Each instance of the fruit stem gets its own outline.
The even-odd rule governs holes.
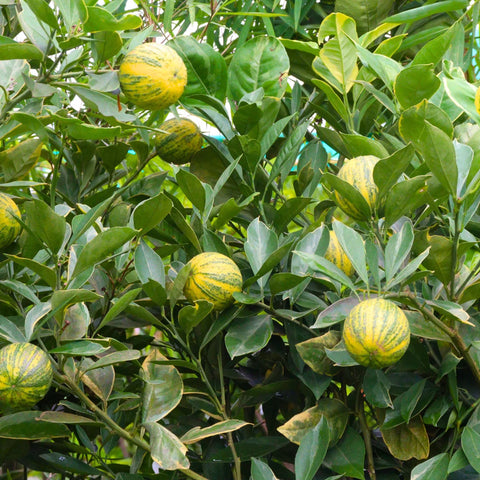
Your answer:
[[[376,480],[376,476],[371,439],[370,429],[369,428],[365,417],[363,392],[358,388],[356,399],[356,411],[365,445],[367,457],[368,469],[369,475],[371,480]]]

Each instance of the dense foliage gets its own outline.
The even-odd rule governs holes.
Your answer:
[[[21,234],[2,250],[0,261],[0,347],[30,342],[47,353],[54,371],[51,389],[30,409],[5,405],[0,414],[0,460],[2,478],[20,478],[37,471],[63,478],[291,480],[334,479],[476,479],[480,477],[480,255],[478,241],[480,234],[480,95],[477,90],[478,1],[315,0],[176,1],[4,0],[0,2],[0,190],[18,205],[20,215],[0,216],[0,238],[6,221],[21,224]],[[409,322],[408,350],[387,368],[364,368],[349,355],[342,337],[344,320],[362,299],[382,297],[401,308]],[[173,48],[187,67],[187,83],[178,101],[163,110],[152,110],[142,94],[142,107],[135,106],[121,90],[118,73],[123,60],[136,46],[155,42]],[[191,287],[191,259],[203,252],[217,252],[231,259],[241,270],[243,288],[231,287],[235,302],[218,304],[191,294],[210,282],[212,289],[229,282],[230,265]],[[190,118],[204,132],[203,147],[184,165],[155,149],[166,118]],[[342,170],[356,157],[362,157],[358,169]],[[185,138],[178,137],[178,151],[188,151]],[[126,79],[131,82],[135,69],[130,64]],[[163,83],[155,73],[151,85]]]

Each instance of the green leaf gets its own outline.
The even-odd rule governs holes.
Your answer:
[[[40,412],[39,419],[40,421],[61,424],[93,424],[97,422],[92,419],[87,417],[65,412],[59,411],[44,411]]]
[[[312,480],[321,464],[327,451],[330,439],[329,426],[323,415],[317,425],[305,435],[301,441],[295,457],[295,480]]]
[[[426,5],[420,7],[409,9],[403,12],[388,17],[383,21],[386,23],[408,23],[420,20],[431,16],[435,14],[453,11],[463,9],[468,5],[468,0],[448,0],[444,1],[436,2],[434,4]]]
[[[125,15],[119,20],[114,17],[109,11],[103,8],[95,6],[87,6],[87,19],[84,25],[84,32],[114,31],[131,30],[141,27],[142,23],[142,19],[138,15],[129,14]]]
[[[314,254],[308,254],[303,252],[293,251],[294,254],[299,256],[302,260],[309,263],[313,271],[317,271],[323,273],[328,276],[346,286],[355,292],[355,287],[353,283],[349,277],[341,270],[335,265],[324,258]]]
[[[202,213],[205,207],[206,198],[206,194],[205,189],[200,180],[194,175],[186,171],[187,170],[180,169],[176,176],[177,181],[181,189],[185,195],[197,209]]]
[[[374,165],[373,176],[375,183],[379,189],[378,196],[379,198],[383,198],[397,182],[400,176],[408,167],[414,156],[414,147],[410,143],[407,146],[397,151],[388,157],[380,160]]]
[[[93,140],[112,139],[118,137],[121,133],[121,127],[103,127],[75,122],[67,126],[68,133],[72,138],[80,140]]]
[[[462,436],[462,449],[471,465],[476,471],[480,473],[480,433],[468,426],[463,429]]]
[[[244,245],[245,253],[255,275],[259,271],[269,257],[278,247],[278,241],[277,234],[257,218],[251,222],[247,230],[247,240]],[[257,281],[262,288],[266,283],[268,279],[268,271],[266,275]]]
[[[92,47],[92,53],[97,64],[102,64],[120,52],[123,45],[123,41],[121,35],[116,31],[100,31],[93,34],[93,38],[91,43]],[[91,87],[96,90],[110,92],[119,87],[118,75],[116,71],[113,71],[108,73],[98,75],[91,73],[87,73],[90,79],[89,83]],[[103,88],[99,88],[102,83],[104,83],[106,78],[110,78],[111,82]]]
[[[84,370],[85,372],[124,362],[131,362],[140,358],[141,356],[141,352],[137,350],[124,350],[111,353],[102,357]]]
[[[25,343],[27,340],[25,336],[14,323],[4,316],[0,315],[0,336],[7,340],[10,343]]]
[[[388,89],[393,93],[393,86],[395,79],[402,69],[401,65],[390,57],[381,54],[373,53],[357,44],[358,55],[365,68],[377,77],[380,78]]]
[[[350,154],[350,159],[358,156],[371,155],[381,158],[388,156],[388,152],[384,146],[378,141],[362,135],[341,133],[341,137]]]
[[[410,221],[408,220],[403,224],[401,229],[390,238],[385,249],[385,275],[387,284],[389,284],[393,277],[399,270],[403,263],[407,258],[413,245],[414,237],[413,227]]]
[[[309,126],[309,122],[305,121],[298,125],[282,146],[276,158],[268,179],[267,184],[264,188],[266,190],[279,174],[281,178],[281,182],[284,182],[290,173],[297,159],[300,148],[304,142],[305,135]]]
[[[440,182],[452,195],[456,195],[458,172],[455,159],[455,151],[452,141],[445,132],[430,122],[427,118],[427,103],[424,101],[418,105],[410,108],[403,113],[399,121],[399,127],[400,133],[405,140],[412,142],[415,147],[422,155],[428,167]]]
[[[249,286],[256,281],[263,278],[269,278],[265,276],[267,276],[287,255],[291,249],[294,242],[295,241],[291,241],[283,245],[270,254],[263,264],[253,277],[251,277],[244,282],[244,286],[245,288]]]
[[[54,4],[58,7],[65,23],[66,28],[67,32],[71,32],[73,27],[78,25],[86,21],[88,17],[88,13],[86,5],[84,0],[54,0]],[[57,26],[58,28],[58,21]]]
[[[0,44],[0,60],[22,59],[33,60],[43,60],[43,52],[38,48],[34,45],[25,43],[17,43],[16,42],[12,43]]]
[[[296,287],[305,280],[303,276],[301,276],[286,272],[281,272],[279,273],[273,274],[269,281],[270,291],[272,295],[277,295],[277,294],[291,289]]]
[[[166,43],[175,49],[185,63],[187,70],[187,84],[180,100],[195,103],[194,95],[209,95],[223,101],[225,99],[227,86],[227,66],[225,61],[221,54],[215,50],[207,43],[200,43],[192,36],[178,36]]]
[[[134,230],[127,227],[113,227],[100,233],[84,246],[79,255],[72,275],[72,278],[76,276],[88,268],[97,264],[105,260],[123,245],[134,237],[138,233]]]
[[[251,467],[251,476],[252,480],[278,480],[277,478],[267,464],[256,458],[252,458]]]
[[[54,254],[58,253],[63,243],[66,230],[66,220],[61,216],[55,213],[47,204],[40,200],[29,200],[24,205],[26,216],[26,223],[28,226],[41,241],[45,243]]]
[[[36,411],[24,411],[22,412],[2,416],[0,419],[0,438],[19,439],[35,440],[40,439],[63,437],[68,437],[71,433],[69,429],[63,424],[57,424],[43,421],[39,418],[42,412]]]
[[[280,209],[276,211],[275,216],[273,222],[275,229],[278,233],[284,232],[291,221],[292,222],[313,200],[309,198],[297,197],[287,199]]]
[[[96,333],[107,324],[113,320],[131,304],[135,299],[138,295],[142,289],[141,288],[137,288],[128,291],[123,295],[113,301],[111,306],[105,315],[96,329]]]
[[[469,83],[463,78],[449,78],[445,76],[443,79],[443,83],[447,94],[452,101],[456,105],[469,115],[470,118],[474,120],[478,124],[480,124],[480,112],[478,112],[475,106],[475,97],[477,90],[475,86]]]
[[[238,316],[243,309],[243,306],[235,306],[234,306],[222,312],[212,324],[207,332],[203,338],[200,347],[200,351],[222,331],[226,329],[231,322]]]
[[[349,114],[342,100],[335,91],[330,84],[321,80],[313,78],[312,83],[317,87],[321,89],[325,94],[328,100],[337,113],[339,114],[343,121],[347,123],[349,120]]]
[[[194,327],[198,325],[202,320],[206,318],[209,313],[213,310],[213,306],[209,301],[200,300],[196,301],[194,306],[189,305],[184,307],[179,311],[178,316],[178,321],[181,328],[187,335],[192,331]]]
[[[338,444],[329,449],[324,460],[324,465],[337,473],[360,480],[364,480],[365,445],[360,435],[352,428],[348,427],[343,437]]]
[[[206,438],[223,434],[235,431],[249,424],[245,421],[233,419],[229,419],[214,424],[205,428],[195,427],[190,430],[183,435],[180,440],[186,445],[195,443]]]
[[[243,318],[237,318],[229,327],[225,339],[225,345],[230,356],[232,358],[261,350],[269,341],[273,332],[273,324],[270,315],[258,315],[258,316]]]
[[[424,64],[422,65],[432,64],[434,68],[441,60],[452,45],[452,41],[461,29],[461,23],[456,21],[453,25],[435,38],[427,42],[416,54],[412,61],[411,65],[417,65]]]
[[[259,88],[263,88],[266,96],[282,97],[287,87],[287,76],[290,66],[289,59],[285,49],[279,40],[274,37],[254,37],[236,49],[228,68],[228,97],[237,103],[246,94],[253,92]]]
[[[342,248],[352,263],[355,269],[367,286],[369,283],[366,261],[366,254],[364,242],[360,234],[359,234],[354,230],[339,221],[333,221],[333,229],[337,237]]]
[[[342,93],[348,92],[353,85],[358,73],[357,60],[357,54],[354,42],[358,40],[356,29],[355,22],[352,18],[341,13],[332,13],[325,18],[321,24],[318,34],[319,43],[329,36],[329,38],[320,51],[319,57],[329,71],[342,87]]]
[[[405,180],[395,184],[386,195],[385,206],[385,218],[388,225],[391,225],[404,215],[409,213],[427,202],[427,180],[430,178],[429,175],[422,175]]]
[[[202,252],[202,248],[195,232],[180,211],[174,206],[170,212],[169,216],[174,224],[183,234],[193,246],[197,250],[198,254]]]
[[[421,397],[425,387],[426,379],[418,382],[411,386],[407,391],[402,394],[402,399],[400,407],[401,414],[404,420],[408,423]]]
[[[161,258],[143,239],[135,250],[134,259],[135,271],[136,271],[140,281],[142,284],[146,284],[150,280],[154,280],[164,287],[165,285],[165,267]]]
[[[31,139],[33,138],[22,141],[9,149],[0,152],[0,164],[4,177],[4,182],[9,182],[20,179],[26,175],[37,162],[40,157],[43,144],[40,139]]]
[[[55,348],[49,351],[51,353],[56,353],[65,355],[70,356],[95,356],[108,350],[109,348],[108,346],[104,346],[98,343],[92,341],[84,340],[80,340],[76,341],[70,342],[65,343],[61,346]]]
[[[21,295],[29,300],[34,304],[39,304],[40,301],[31,288],[27,285],[17,280],[1,280],[2,287],[3,286]]]
[[[50,465],[59,470],[85,476],[95,476],[102,475],[102,471],[78,459],[65,454],[63,453],[52,452],[48,453],[43,453],[38,456]]]
[[[441,453],[431,458],[426,461],[419,464],[412,469],[411,476],[411,480],[446,480],[448,473],[449,460],[449,455],[446,453]]]
[[[349,313],[351,309],[359,303],[359,299],[355,296],[350,296],[352,297],[343,298],[333,303],[323,310],[317,317],[316,322],[310,327],[314,329],[319,328],[325,328],[332,325],[339,323],[344,320]]]
[[[27,4],[38,19],[44,22],[54,29],[58,29],[58,19],[55,14],[54,11],[45,0],[25,0],[26,5]]]
[[[384,372],[379,369],[367,369],[363,381],[363,388],[367,401],[373,406],[379,408],[392,408],[393,406],[389,391],[390,391],[391,384]]]
[[[52,288],[56,288],[57,277],[55,271],[51,268],[43,264],[31,259],[6,254],[6,257],[18,264],[31,270],[34,272],[42,279]]]
[[[158,423],[148,422],[143,424],[150,435],[150,446],[151,450],[150,454],[153,461],[157,463],[162,470],[172,470],[185,469],[189,468],[190,463],[186,456],[187,448],[174,434]]]
[[[109,119],[113,119],[122,122],[136,121],[136,117],[134,115],[126,113],[127,109],[124,105],[120,105],[120,110],[117,99],[104,93],[95,91],[87,88],[79,84],[68,84],[68,88],[85,102],[86,106],[103,115]],[[100,127],[81,124],[82,128],[85,130],[90,130],[92,135],[95,135],[95,130],[99,131],[98,136],[103,132],[106,133],[110,131],[112,135],[115,129],[122,128],[118,127]],[[69,126],[77,128],[80,126],[75,123]],[[118,132],[116,136],[120,135]]]
[[[394,85],[394,92],[399,102],[404,109],[414,106],[424,100],[431,98],[440,86],[441,82],[434,72],[431,65],[417,65],[406,66],[396,77]]]
[[[337,0],[335,3],[335,11],[343,13],[355,19],[357,30],[360,34],[367,32],[380,24],[390,11],[394,3],[394,0],[388,0],[380,2],[377,0],[368,0],[361,2],[352,2],[348,0]]]
[[[140,231],[140,235],[143,236],[158,225],[170,212],[173,206],[172,201],[163,193],[143,201],[136,206],[133,212],[134,228]]]
[[[177,369],[171,365],[157,364],[157,361],[165,362],[167,360],[157,349],[153,349],[146,358],[142,366],[145,384],[143,395],[142,420],[143,423],[156,422],[162,419],[176,407],[182,398],[183,392],[183,381]]]

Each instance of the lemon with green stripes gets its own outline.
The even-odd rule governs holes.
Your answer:
[[[145,43],[136,47],[126,54],[120,65],[118,75],[121,89],[128,100],[137,106],[145,109],[154,110],[164,109],[173,104],[181,97],[187,82],[187,69],[182,59],[174,49],[166,45],[154,43]]]
[[[326,259],[335,265],[341,270],[348,276],[352,276],[355,271],[353,265],[345,252],[342,247],[334,231],[329,232],[330,237],[329,244],[326,251],[324,255],[325,259]]]
[[[394,302],[381,298],[371,298],[361,302],[352,309],[345,320],[343,331],[343,337],[347,351],[361,365],[373,368],[381,368],[392,365],[399,361],[408,348],[410,340],[410,329],[408,320],[405,314]]]
[[[160,157],[165,161],[173,164],[180,165],[188,163],[197,152],[202,148],[203,140],[202,134],[194,121],[186,118],[173,118],[163,123],[160,127],[161,133],[156,134],[153,138],[153,142]]]
[[[348,183],[359,191],[364,198],[373,212],[377,201],[378,193],[378,188],[374,182],[373,173],[374,167],[380,158],[371,155],[356,157],[346,161],[337,174],[338,178]],[[334,194],[337,205],[348,215],[355,220],[365,220],[365,215],[353,202],[341,195],[336,190]]]
[[[14,241],[20,233],[21,229],[21,225],[16,218],[21,218],[21,214],[17,205],[9,196],[3,193],[0,193],[0,248],[6,247]]]
[[[187,299],[192,302],[200,300],[206,300],[213,304],[214,310],[223,310],[234,302],[233,293],[242,291],[242,276],[240,270],[233,260],[225,255],[215,252],[205,252],[195,256],[189,261],[190,271],[184,287],[184,294]]]
[[[53,374],[53,370],[49,357],[42,349],[31,343],[14,343],[3,347],[0,351],[0,411],[12,411],[25,410],[30,408],[43,398],[49,390],[52,382]]]

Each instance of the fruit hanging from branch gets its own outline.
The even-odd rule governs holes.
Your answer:
[[[204,252],[192,258],[189,263],[190,267],[190,272],[184,287],[184,292],[185,296],[189,301],[194,302],[200,300],[206,300],[213,304],[214,310],[223,310],[234,302],[233,293],[242,291],[242,276],[238,267],[235,262],[225,255],[214,252]]]
[[[203,138],[197,125],[191,120],[184,118],[173,118],[163,123],[159,128],[163,132],[156,134],[153,138],[153,142],[159,155],[164,161],[178,165],[182,165],[190,162],[191,158],[202,148]]]
[[[371,298],[361,302],[352,309],[346,318],[343,331],[343,337],[347,351],[361,365],[373,368],[382,368],[398,362],[408,348],[410,340],[410,329],[407,317],[401,309],[391,301],[380,298]]]
[[[187,82],[187,72],[184,62],[175,50],[168,46],[154,43],[145,43],[136,47],[127,53],[120,65],[119,72],[119,78],[121,89],[128,100],[139,107],[151,110],[158,110],[166,108],[176,102],[182,95]]]
[[[3,347],[0,351],[0,410],[4,412],[9,411],[27,410],[40,401],[46,394],[49,390],[52,382],[53,374],[52,365],[48,356],[42,349],[31,343],[14,343]]]

